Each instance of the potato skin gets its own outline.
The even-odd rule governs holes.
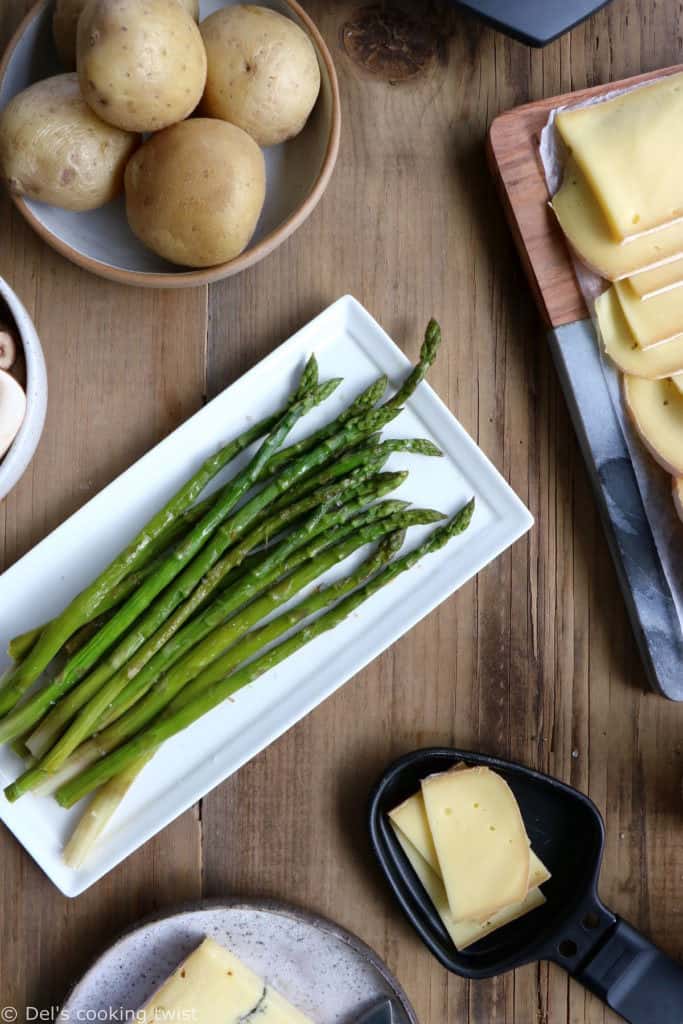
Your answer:
[[[262,209],[265,196],[265,161],[261,151],[252,138],[236,126],[218,120],[195,118],[170,127],[151,137],[129,161],[125,174],[126,210],[131,229],[148,248],[173,263],[194,267],[205,267],[228,261],[241,253],[250,240]]]
[[[60,61],[66,70],[76,70],[77,28],[80,15],[87,4],[87,0],[57,0],[53,16],[53,36]],[[199,0],[178,0],[197,23],[199,19]]]
[[[34,84],[13,98],[0,114],[0,174],[13,194],[23,196],[75,211],[95,209],[109,201],[121,191],[125,166],[139,140],[136,135],[110,126],[97,117],[82,98],[76,73],[70,73],[53,77]]]
[[[206,76],[206,55],[198,27],[183,5],[165,0],[89,0],[78,23],[77,42],[77,61],[80,84],[84,98],[99,117],[125,130],[140,132],[156,131],[186,118],[196,107],[202,94]]]
[[[303,129],[317,98],[320,87],[320,71],[315,50],[306,33],[290,19],[272,10],[254,5],[235,5],[218,10],[201,23],[200,29],[207,53],[208,67],[206,86],[200,110],[204,115],[232,122],[246,131],[262,146],[276,145],[298,134]]]

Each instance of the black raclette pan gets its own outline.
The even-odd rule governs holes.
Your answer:
[[[369,825],[373,849],[399,904],[427,947],[448,970],[468,979],[485,979],[538,960],[554,960],[631,1024],[683,1024],[683,968],[602,904],[597,891],[604,844],[604,825],[597,807],[584,795],[550,776],[498,758],[449,748],[431,748],[410,753],[391,765],[374,789],[369,806]],[[431,774],[446,771],[462,760],[470,766],[487,766],[505,778],[518,800],[533,849],[553,875],[542,887],[547,903],[461,952],[457,951],[394,834],[386,813],[420,789],[421,780]]]

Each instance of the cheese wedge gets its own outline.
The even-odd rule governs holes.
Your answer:
[[[206,940],[184,961],[138,1014],[136,1019],[145,1022],[191,1021],[195,1024],[215,1024],[219,1019],[222,1024],[312,1024],[309,1018],[291,1005],[229,951],[210,939]]]
[[[681,185],[681,167],[683,163],[683,73],[657,79],[654,83],[634,89],[615,98],[587,106],[560,111],[556,119],[557,130],[581,169],[606,216],[611,232],[616,240],[623,240],[670,223],[683,217],[683,189]]]
[[[683,366],[682,368],[682,372],[677,372],[672,375],[672,381],[679,392],[683,395]]]
[[[611,287],[596,300],[595,311],[604,351],[621,370],[627,374],[655,380],[668,377],[679,370],[683,370],[683,333],[665,344],[643,349],[636,342],[627,323],[613,287]]]
[[[683,287],[683,258],[679,257],[661,266],[638,273],[628,278],[628,283],[635,294],[640,299],[647,300],[664,292]]]
[[[663,293],[646,301],[640,300],[626,280],[614,283],[614,289],[627,322],[636,342],[645,349],[670,341],[683,331],[683,291],[675,290]]]
[[[625,403],[631,419],[639,436],[654,458],[667,472],[676,477],[683,476],[683,396],[670,379],[653,381],[624,374],[623,385]]]
[[[477,767],[430,777],[422,781],[422,791],[428,820],[451,912],[455,920],[482,921],[506,906],[523,900],[528,890],[530,867],[529,842],[518,805],[507,783],[489,768]]]
[[[418,791],[396,808],[388,813],[395,831],[401,834],[420,855],[430,868],[441,879],[439,863],[428,823],[422,792]],[[550,880],[551,874],[534,851],[530,848],[530,865],[529,888],[539,886]],[[464,763],[449,770],[454,771],[466,769]]]
[[[674,504],[678,516],[683,522],[683,476],[672,479],[672,487]]]
[[[624,246],[614,240],[605,217],[584,176],[573,159],[569,158],[566,165],[562,185],[551,201],[551,207],[570,245],[583,262],[596,273],[612,281],[621,279],[662,265],[683,255],[683,221],[633,240]]]
[[[394,826],[397,839],[417,876],[434,906],[455,946],[459,950],[465,949],[486,936],[530,912],[546,902],[543,894],[538,886],[530,888],[523,901],[502,909],[483,922],[455,921],[451,913],[443,881],[400,829]]]

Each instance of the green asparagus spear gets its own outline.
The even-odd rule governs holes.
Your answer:
[[[419,361],[404,383],[394,396],[384,404],[388,406],[403,406],[412,395],[424,378],[435,359],[442,339],[440,327],[436,320],[430,318],[421,348]]]
[[[443,547],[451,538],[467,529],[472,517],[474,505],[473,499],[444,526],[435,530],[422,545],[391,563],[376,576],[312,623],[303,626],[290,637],[212,686],[186,705],[167,717],[161,716],[126,743],[59,788],[56,795],[61,806],[69,808],[91,791],[126,769],[141,756],[156,749],[166,740],[182,731],[238,691],[301,649],[314,639],[339,625],[362,604],[425,556]]]
[[[284,465],[308,451],[322,441],[336,433],[342,425],[357,416],[371,410],[384,394],[388,381],[386,376],[382,375],[377,379],[332,421],[302,440],[285,448],[273,456],[265,468],[263,475],[268,476],[278,472]]]
[[[74,598],[63,612],[44,629],[25,660],[11,668],[2,680],[0,694],[0,715],[7,713],[44,670],[66,641],[77,629],[96,615],[104,597],[130,573],[140,568],[165,547],[179,517],[189,509],[212,478],[242,451],[281,422],[288,410],[284,409],[256,424],[205,461],[200,468],[144,527],[129,544],[89,586]],[[306,366],[293,400],[295,404],[317,387],[318,375],[317,361],[312,356]]]
[[[127,770],[115,776],[98,791],[89,807],[85,811],[64,850],[64,860],[70,867],[77,869],[83,865],[104,830],[136,779],[153,755],[153,751],[132,762]],[[298,621],[337,601],[376,572],[401,547],[404,533],[398,532],[389,536],[378,549],[363,564],[358,571],[337,584],[314,593],[306,602],[302,602],[295,610]],[[295,624],[287,612],[276,621],[285,623],[278,628],[272,626],[265,637],[262,630],[249,634],[245,641],[231,648],[232,658],[239,657],[238,650],[250,641],[249,650],[253,649],[256,632],[260,635],[260,646],[272,641]],[[170,713],[197,694],[194,684],[189,684],[167,708],[163,715]],[[288,593],[293,585],[291,576],[287,587]],[[264,604],[261,617],[269,612]]]
[[[154,555],[158,549],[161,553],[139,569],[127,575],[103,597],[101,601],[93,611],[93,618],[79,628],[83,629],[96,619],[120,604],[160,565],[160,560],[163,556],[162,545],[164,551],[189,530],[190,527],[200,520],[216,499],[215,495],[193,506],[173,523],[158,539],[151,543],[146,552],[147,556]],[[35,644],[41,634],[51,622],[46,622],[12,639],[8,646],[8,653],[14,662],[21,661]],[[71,653],[68,640],[64,646],[67,653]],[[70,639],[75,639],[75,632]]]
[[[179,629],[206,601],[225,579],[257,545],[268,540],[281,529],[312,510],[336,501],[370,494],[373,498],[384,480],[376,480],[368,490],[367,481],[375,466],[379,469],[380,459],[375,457],[371,468],[362,467],[336,483],[320,488],[298,502],[265,519],[224,556],[203,576],[198,576],[194,561],[189,568],[200,581],[173,613],[172,595],[162,595],[137,624],[134,633],[128,637],[67,695],[55,706],[41,726],[38,742],[31,741],[32,753],[42,756],[64,727],[83,706],[88,704],[89,729],[83,735],[89,735],[101,715],[127,683],[137,675],[157,652],[162,649]],[[394,476],[385,478],[387,486],[396,487],[403,481]]]
[[[151,694],[136,703],[165,671],[169,670],[200,641],[227,620],[239,601],[235,599],[222,606],[216,601],[199,622],[193,621],[172,641],[177,648],[167,664],[168,652],[162,651],[126,688],[133,691],[131,698],[124,691],[113,705],[124,699],[123,717],[118,717],[92,740],[82,745],[57,773],[46,773],[41,767],[24,773],[7,791],[10,799],[15,799],[32,789],[47,785],[50,789],[77,773],[108,750],[113,749],[146,719],[150,708],[155,712],[157,697]],[[386,501],[373,506],[361,515],[326,536],[321,534],[304,547],[293,552],[282,567],[287,575],[310,561],[327,566],[327,560],[318,561],[331,547],[339,548],[342,542],[351,539],[355,548],[378,539],[395,529],[436,521],[443,516],[431,510],[406,510],[406,502]],[[252,587],[250,599],[267,591],[268,586],[280,587],[284,583],[281,570],[262,579],[260,587]],[[240,595],[238,619],[246,611]]]
[[[158,593],[173,580],[211,538],[237,503],[251,487],[272,455],[280,446],[296,422],[313,407],[326,399],[340,383],[337,379],[314,389],[290,407],[246,467],[233,478],[229,487],[223,490],[215,503],[156,572],[148,578],[88,644],[71,659],[56,679],[45,689],[51,693],[48,704],[74,685],[145,609]],[[11,669],[0,695],[0,714],[9,712],[45,666],[39,656],[44,640],[56,630],[60,635],[59,647],[82,623],[78,622],[62,637],[59,626],[63,619],[61,615],[44,633],[25,661]],[[36,721],[35,708],[28,710],[29,705],[25,705],[13,714],[9,714],[0,724],[0,743],[12,739]]]

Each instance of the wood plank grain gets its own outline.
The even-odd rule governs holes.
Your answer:
[[[35,458],[18,486],[0,506],[0,564],[5,568],[201,405],[203,393],[206,334],[206,289],[158,293],[109,284],[77,269],[47,248],[28,229],[4,195],[0,199],[0,273],[16,289],[34,320],[45,351],[49,382],[49,409],[44,435]],[[4,869],[0,892],[0,917],[4,930],[0,968],[0,1005],[16,1006],[23,1021],[25,1006],[43,1008],[59,1004],[70,985],[98,951],[124,927],[167,902],[197,897],[201,889],[200,821],[197,809],[190,811],[87,894],[73,902],[61,897],[4,827],[0,829],[0,861]],[[18,1],[0,7],[0,43],[7,38],[26,6]]]

